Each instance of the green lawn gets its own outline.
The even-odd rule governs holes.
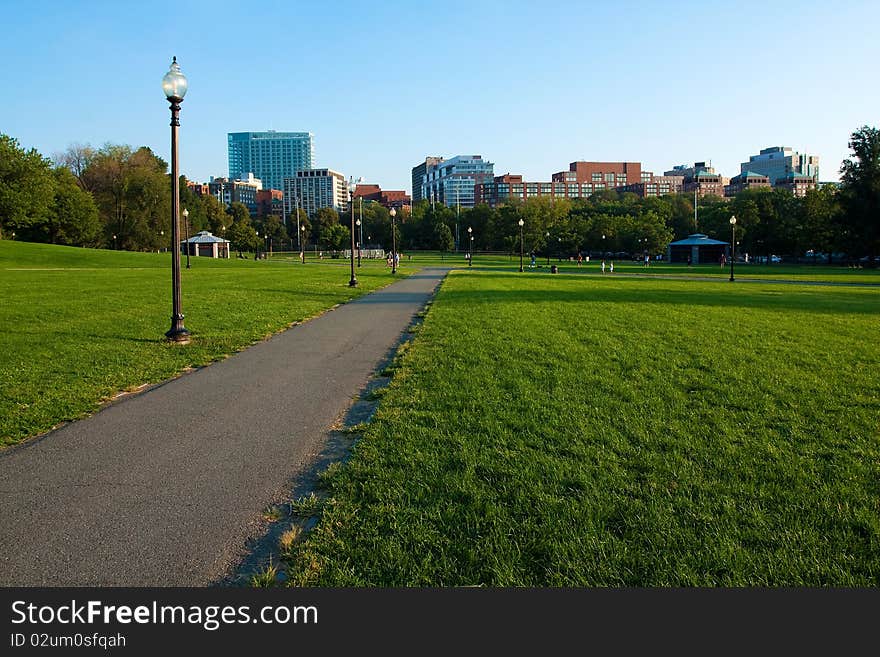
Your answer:
[[[192,269],[182,268],[182,307],[193,341],[187,346],[167,344],[163,338],[171,323],[171,254],[129,253],[0,241],[0,446],[15,443],[48,430],[60,422],[79,418],[96,410],[102,400],[143,383],[163,381],[192,366],[202,365],[222,358],[291,324],[392,281],[384,263],[364,261],[358,272],[359,288],[349,289],[349,266],[347,260],[308,261],[304,266],[292,260],[217,260],[191,257]]]
[[[880,289],[639,278],[509,273],[475,270],[450,274],[395,374],[350,461],[325,475],[328,496],[317,528],[285,553],[293,585],[730,586],[879,586],[880,573]]]
[[[868,284],[880,286],[880,269],[855,269],[842,266],[812,265],[791,265],[783,264],[763,265],[735,263],[734,274],[736,279],[780,280]],[[689,267],[684,264],[652,263],[647,269],[640,263],[629,260],[614,260],[615,273],[621,273],[670,277],[707,277],[728,279],[730,275],[729,264],[722,269],[718,264],[708,264]],[[600,260],[594,258],[578,267],[577,262],[551,257],[549,266],[546,257],[536,258],[536,268],[529,269],[530,258],[527,253],[523,260],[524,270],[533,273],[546,273],[551,265],[556,265],[560,273],[601,275]],[[432,252],[405,252],[403,263],[410,262],[415,265],[443,265],[467,268],[467,262],[463,254],[443,254]],[[512,271],[519,271],[519,254],[511,255],[488,254],[475,253],[472,269],[498,269]],[[409,255],[413,256],[411,262],[406,259]],[[605,275],[611,275],[607,269]]]

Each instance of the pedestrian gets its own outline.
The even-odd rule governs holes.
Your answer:
[[[531,255],[531,259],[530,268],[534,268],[536,265],[536,257],[534,252],[532,252]]]
[[[723,269],[726,263],[726,255],[724,254],[723,253],[720,257],[720,265],[721,269]]]
[[[577,261],[577,266],[580,267],[583,261],[583,257],[581,253],[579,251]]]
[[[692,259],[690,255],[689,255],[687,259],[687,265],[689,268],[692,264]]]
[[[601,265],[601,270],[603,274],[605,273],[606,265],[606,264],[605,260],[602,260]]]
[[[400,266],[400,254],[399,252],[395,254],[395,268],[399,268]]]
[[[614,266],[613,261],[612,261],[609,266],[609,269],[610,273],[613,273],[614,269]]]
[[[650,256],[646,253],[644,256],[644,266],[647,267],[649,266]]]

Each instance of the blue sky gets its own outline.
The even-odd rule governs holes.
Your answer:
[[[481,2],[177,2],[0,2],[5,24],[0,45],[1,131],[50,157],[73,143],[145,145],[169,160],[169,111],[159,83],[175,54],[190,83],[181,117],[181,172],[199,181],[227,173],[226,133],[236,131],[310,131],[315,135],[316,163],[391,189],[410,189],[410,169],[428,155],[478,154],[495,163],[496,175],[510,172],[543,182],[575,160],[642,161],[643,168],[658,173],[675,165],[710,159],[722,175],[737,175],[740,163],[766,146],[785,145],[820,157],[821,179],[836,180],[849,135],[862,125],[880,126],[880,85],[878,81],[880,2],[871,1],[731,2]]]

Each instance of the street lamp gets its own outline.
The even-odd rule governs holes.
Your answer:
[[[519,271],[522,272],[524,271],[523,266],[523,227],[524,223],[523,219],[519,219],[518,223],[520,230],[520,264]]]
[[[181,343],[189,343],[190,336],[183,323],[184,316],[181,311],[180,273],[179,230],[179,173],[177,136],[180,123],[179,118],[180,107],[187,90],[187,81],[174,57],[169,70],[162,79],[163,90],[170,105],[171,117],[171,178],[172,190],[171,207],[172,229],[172,285],[173,311],[171,328],[165,334],[170,341]]]
[[[361,229],[362,223],[360,217],[356,222],[358,229],[359,238],[357,244],[357,266],[360,267],[361,265],[361,249],[362,231],[362,227]]]
[[[349,283],[349,287],[356,287],[358,283],[355,272],[354,258],[355,246],[355,213],[354,209],[353,196],[357,183],[353,178],[350,178],[349,183],[350,204],[351,212],[351,232],[350,236],[351,254],[350,260],[351,276]]]
[[[396,248],[396,239],[395,230],[394,219],[396,215],[396,210],[392,207],[389,212],[391,219],[392,245],[392,275],[396,274],[397,255]]]
[[[736,249],[735,234],[736,217],[732,215],[729,221],[732,231],[731,249],[730,270],[730,276],[729,280],[732,282],[735,280],[734,275],[734,265]]]
[[[304,264],[305,260],[304,255],[304,251],[305,235],[306,227],[303,223],[300,228],[301,235],[300,246],[301,246],[300,253],[301,263]]]
[[[113,237],[114,243],[114,250],[117,250],[117,237],[115,233],[112,237]]]
[[[549,268],[550,262],[550,242],[549,240],[550,234],[548,230],[545,235],[546,239],[547,257],[547,265]]]
[[[473,248],[473,240],[472,227],[469,226],[467,230],[469,235],[469,250],[468,261],[469,267],[472,266]]]
[[[189,214],[187,209],[184,207],[183,212],[185,233],[186,253],[186,268],[191,268],[190,263],[190,246],[188,232],[188,218]]]

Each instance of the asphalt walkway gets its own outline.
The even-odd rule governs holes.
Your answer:
[[[416,315],[430,299],[448,269],[435,268],[422,271],[275,336],[229,358],[108,406],[92,417],[67,425],[33,442],[0,453],[0,586],[202,586],[221,580],[243,556],[246,543],[260,531],[262,510],[288,493],[291,484],[319,452],[330,425],[346,411],[380,365],[389,357]]]

